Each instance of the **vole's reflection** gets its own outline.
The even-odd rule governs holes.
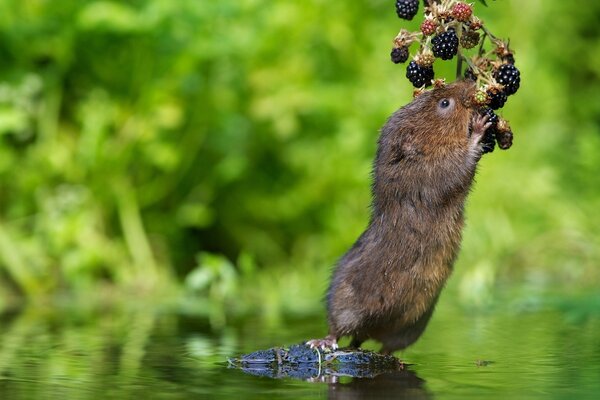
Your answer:
[[[379,375],[373,378],[353,378],[350,383],[329,382],[328,399],[341,399],[345,400],[358,399],[401,399],[405,398],[416,399],[428,399],[432,397],[425,387],[425,380],[417,376],[416,372],[406,369],[390,372]]]

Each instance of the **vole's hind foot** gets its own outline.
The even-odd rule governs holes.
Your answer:
[[[313,339],[306,342],[306,344],[311,348],[319,348],[323,350],[329,349],[332,350],[338,349],[337,338],[331,335],[329,335],[324,338],[320,339]]]

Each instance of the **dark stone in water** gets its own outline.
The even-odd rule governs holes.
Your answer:
[[[330,377],[346,376],[353,377],[373,377],[388,372],[402,370],[405,365],[393,356],[380,354],[375,352],[356,349],[339,349],[334,351],[328,350],[313,349],[303,344],[291,346],[287,348],[275,348],[257,351],[234,358],[228,360],[231,368],[236,368],[253,375],[275,378],[281,378],[290,377],[300,379],[326,379]]]

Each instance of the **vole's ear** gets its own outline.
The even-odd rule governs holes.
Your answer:
[[[423,155],[422,150],[417,142],[414,137],[414,132],[411,130],[407,130],[402,132],[398,140],[393,143],[391,147],[391,164],[395,164],[404,161],[412,161]]]

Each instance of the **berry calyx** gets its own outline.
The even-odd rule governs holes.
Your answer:
[[[418,10],[419,4],[419,0],[396,0],[396,12],[399,18],[408,20],[412,20],[416,14]]]
[[[517,92],[520,86],[520,73],[518,69],[513,64],[507,63],[508,64],[503,64],[495,71],[494,76],[495,80],[499,83],[504,86],[504,92],[509,96]]]
[[[409,64],[407,67],[406,76],[413,86],[418,88],[422,86],[430,86],[432,81],[434,77],[434,72],[433,67],[423,67],[419,65],[413,60]]]
[[[482,21],[477,17],[473,17],[469,25],[470,29],[474,31],[481,29],[483,25],[483,21]]]
[[[431,35],[435,33],[437,27],[437,23],[433,19],[429,18],[426,18],[423,22],[420,27],[421,33],[422,31],[423,35],[427,36]]]
[[[439,79],[434,79],[433,82],[433,87],[437,89],[438,89],[442,88],[446,86],[445,78],[441,78]]]
[[[397,64],[406,62],[409,56],[409,54],[408,47],[404,46],[397,48],[393,48],[390,55],[393,63]]]
[[[461,2],[457,2],[452,9],[451,14],[456,20],[463,22],[465,22],[469,20],[472,14],[472,9],[470,5],[466,3]]]
[[[498,117],[497,126],[497,130],[500,132],[510,132],[511,130],[511,128],[507,120],[506,120],[502,118]]]
[[[457,54],[458,50],[459,40],[453,28],[436,36],[431,40],[433,54],[437,57],[443,60],[450,60]]]

